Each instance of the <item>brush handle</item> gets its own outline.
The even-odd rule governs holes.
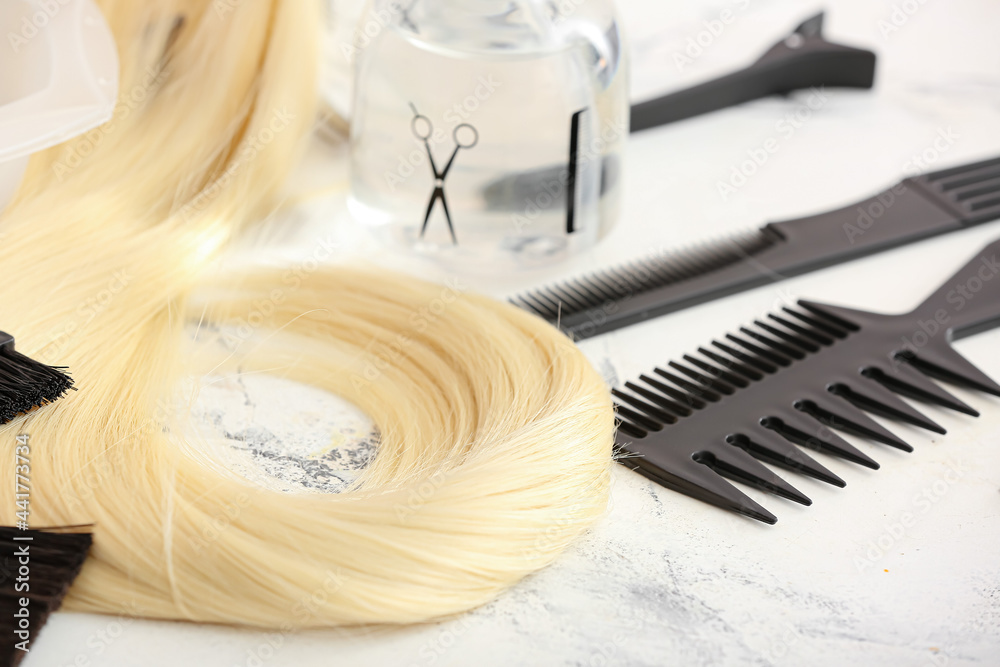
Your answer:
[[[14,341],[14,337],[6,332],[0,331],[0,350],[9,345],[13,350]]]
[[[936,330],[944,329],[949,331],[950,339],[965,337],[1000,325],[1000,239],[985,247],[920,305],[913,312],[922,328]]]
[[[783,95],[802,89],[833,87],[871,88],[874,80],[876,57],[873,52],[826,41],[818,31],[822,24],[822,14],[810,20],[818,24],[815,33],[802,32],[809,20],[795,32],[778,42],[750,66],[705,83],[632,106],[630,128],[634,132],[674,122],[773,95]]]

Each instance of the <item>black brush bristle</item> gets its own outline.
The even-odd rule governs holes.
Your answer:
[[[0,424],[7,423],[19,415],[57,400],[65,395],[73,386],[73,379],[65,372],[65,368],[49,366],[36,361],[14,350],[13,338],[0,331]]]
[[[36,530],[32,529],[24,530],[12,527],[0,527],[0,547],[3,567],[0,571],[0,614],[4,620],[0,645],[0,665],[17,665],[27,654],[50,613],[58,609],[70,586],[82,567],[92,543],[92,535],[88,532],[79,532],[79,527]]]

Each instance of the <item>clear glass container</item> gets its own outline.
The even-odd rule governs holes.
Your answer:
[[[387,242],[403,246],[468,271],[499,272],[551,262],[593,245],[609,231],[618,214],[621,154],[628,131],[627,66],[619,21],[610,0],[374,0],[363,14],[353,46],[357,69],[351,117],[351,189],[349,204],[353,217],[372,227]]]

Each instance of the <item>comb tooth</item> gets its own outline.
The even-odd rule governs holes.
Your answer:
[[[627,288],[619,282],[615,282],[601,272],[581,279],[581,281],[586,281],[596,289],[601,291],[607,295],[607,300],[614,300],[626,293]]]
[[[574,311],[587,310],[587,304],[583,301],[573,295],[569,290],[565,289],[565,285],[561,284],[552,286],[546,290],[557,304],[564,304]]]
[[[593,306],[592,300],[585,295],[580,293],[570,281],[566,281],[552,288],[554,292],[558,289],[557,293],[566,297],[566,301],[578,310],[585,310]]]
[[[859,410],[853,409],[851,418],[845,417],[811,401],[813,409],[808,412],[816,419],[829,427],[859,436],[871,439],[907,452],[912,452],[913,448]]]
[[[769,314],[769,318],[797,334],[803,338],[808,338],[822,345],[829,346],[833,344],[834,340],[815,329],[803,327],[787,319],[774,314]]]
[[[678,371],[711,389],[719,394],[730,395],[734,394],[735,388],[726,383],[700,373],[677,362],[672,361],[667,364]]]
[[[537,298],[534,294],[529,292],[516,297],[515,304],[523,304],[531,311],[547,319],[551,319],[555,317],[557,312]]]
[[[773,352],[762,348],[736,336],[728,333],[725,338],[739,345],[753,354],[776,364],[779,366],[786,367],[790,365],[790,360]]]
[[[697,385],[658,367],[656,367],[653,372],[670,381],[694,396],[700,398],[713,402],[717,402],[721,399],[721,395],[702,386]]]
[[[707,403],[688,393],[682,392],[667,385],[660,381],[646,375],[641,375],[639,379],[665,395],[672,398],[682,405],[694,409],[702,409],[706,407]]]
[[[729,447],[724,449],[716,449],[711,452],[699,452],[697,461],[710,467],[721,475],[767,491],[804,505],[811,505],[811,500],[775,473],[739,448]]]
[[[640,439],[646,437],[649,433],[623,420],[617,420],[617,428],[619,433],[624,433],[631,437]]]
[[[994,193],[993,194],[970,198],[965,203],[972,211],[979,211],[1000,205],[1000,194]]]
[[[940,349],[923,348],[916,354],[910,351],[901,352],[898,356],[922,372],[932,377],[994,395],[1000,397],[1000,386],[992,379],[950,347],[946,346]]]
[[[717,379],[735,387],[744,388],[748,387],[749,383],[746,379],[710,364],[690,355],[684,355],[684,359],[693,365],[703,370],[711,377]]]
[[[612,389],[612,395],[663,424],[675,424],[678,418],[648,403],[617,389]]]
[[[668,399],[650,390],[628,381],[624,384],[626,388],[647,399],[660,407],[670,411],[679,416],[688,416],[692,414],[692,409]]]
[[[535,289],[531,295],[519,295],[513,303],[528,305],[528,309],[543,313],[550,321],[560,314],[571,317],[599,305],[606,300],[622,299],[637,294],[644,294],[653,289],[671,284],[740,262],[785,240],[779,233],[759,228],[751,232],[697,247],[670,253],[661,253],[556,285]]]
[[[846,338],[848,331],[834,325],[827,320],[820,320],[800,312],[783,306],[783,311],[817,330],[840,339]]]
[[[839,477],[820,464],[807,454],[774,431],[764,428],[756,430],[750,438],[743,434],[738,434],[727,439],[733,445],[739,447],[751,455],[763,461],[789,469],[839,487],[843,487],[847,484]]]
[[[532,299],[535,303],[539,305],[547,311],[554,314],[560,311],[561,305],[559,301],[549,295],[546,290],[538,289],[526,295]]]
[[[805,300],[799,300],[798,305],[812,313],[836,324],[836,325],[849,331],[859,331],[860,327],[854,323],[853,318],[858,315],[867,315],[867,313],[853,309]]]
[[[626,466],[663,485],[703,502],[773,525],[778,521],[776,517],[723,478],[711,468],[693,460],[683,466],[673,466],[671,471],[664,470],[644,457],[622,459]]]
[[[782,340],[808,352],[816,353],[820,350],[819,346],[808,340],[794,336],[788,333],[759,320],[755,320],[754,324],[764,331]]]
[[[534,293],[538,299],[542,299],[551,304],[553,308],[565,310],[569,304],[558,292],[553,286],[537,289]]]
[[[1000,176],[1000,170],[994,166],[986,166],[981,168],[971,169],[959,174],[939,179],[939,184],[942,189],[949,192],[962,187],[983,182]]]
[[[889,374],[877,367],[870,367],[863,369],[862,375],[878,382],[895,392],[913,399],[922,401],[960,412],[975,417],[979,417],[979,412],[942,388],[936,383],[906,363],[897,362],[892,364],[892,370]]]
[[[960,202],[968,199],[990,194],[1000,193],[1000,175],[996,175],[981,182],[958,187],[950,191],[951,197]]]
[[[897,420],[941,434],[945,434],[946,430],[938,424],[929,419],[883,386],[875,382],[868,382],[863,390],[856,390],[848,385],[836,384],[830,386],[829,391],[835,395],[842,397],[857,408],[885,417]]]
[[[747,354],[739,350],[718,341],[713,341],[712,345],[750,366],[755,367],[766,373],[772,374],[778,371],[778,367],[767,362],[762,359]]]
[[[610,300],[611,296],[601,290],[593,283],[580,279],[573,278],[567,282],[577,293],[582,295],[587,298],[591,307],[596,307],[601,305]]]
[[[962,201],[1000,192],[1000,174],[994,174],[993,176],[985,179],[977,183],[970,183],[952,189],[948,194],[957,201]]]
[[[647,287],[659,287],[674,281],[680,274],[680,265],[665,264],[659,259],[655,261],[649,261],[639,262],[632,270],[637,273],[641,272],[646,274],[644,277],[636,279],[642,284]]]
[[[620,404],[615,404],[615,410],[619,417],[626,418],[629,422],[648,432],[654,432],[662,430],[662,425],[646,416]]]
[[[746,365],[736,361],[732,358],[725,357],[705,348],[701,347],[697,350],[702,354],[724,368],[732,370],[752,380],[759,381],[763,379],[763,374]]]
[[[821,422],[817,417],[807,410],[803,410],[807,414],[820,423],[823,429],[822,433],[813,434],[816,430],[816,422],[811,422],[801,417],[793,411],[781,411],[782,418],[770,417],[765,427],[776,431],[785,438],[797,445],[832,455],[873,470],[880,469],[879,464],[844,439]]]
[[[592,282],[582,278],[573,278],[567,281],[567,284],[572,286],[576,292],[585,296],[593,303],[598,303],[609,298],[609,295]]]
[[[752,330],[741,326],[740,331],[744,334],[765,345],[771,348],[778,353],[790,359],[800,360],[805,358],[805,354],[799,350],[790,347]]]
[[[618,274],[630,283],[646,287],[657,285],[658,280],[677,271],[677,266],[669,264],[665,266],[657,257],[644,260],[637,260],[629,262],[619,267]]]

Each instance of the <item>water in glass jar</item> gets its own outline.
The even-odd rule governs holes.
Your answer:
[[[468,35],[453,34],[463,48],[456,48],[446,39],[456,31],[439,31],[431,38],[415,32],[404,14],[364,46],[359,62],[351,131],[352,179],[349,203],[353,215],[393,244],[406,246],[466,270],[493,272],[512,270],[549,262],[595,243],[613,222],[617,212],[619,152],[627,131],[625,77],[608,68],[607,56],[580,39],[554,44],[478,44],[470,50]]]

